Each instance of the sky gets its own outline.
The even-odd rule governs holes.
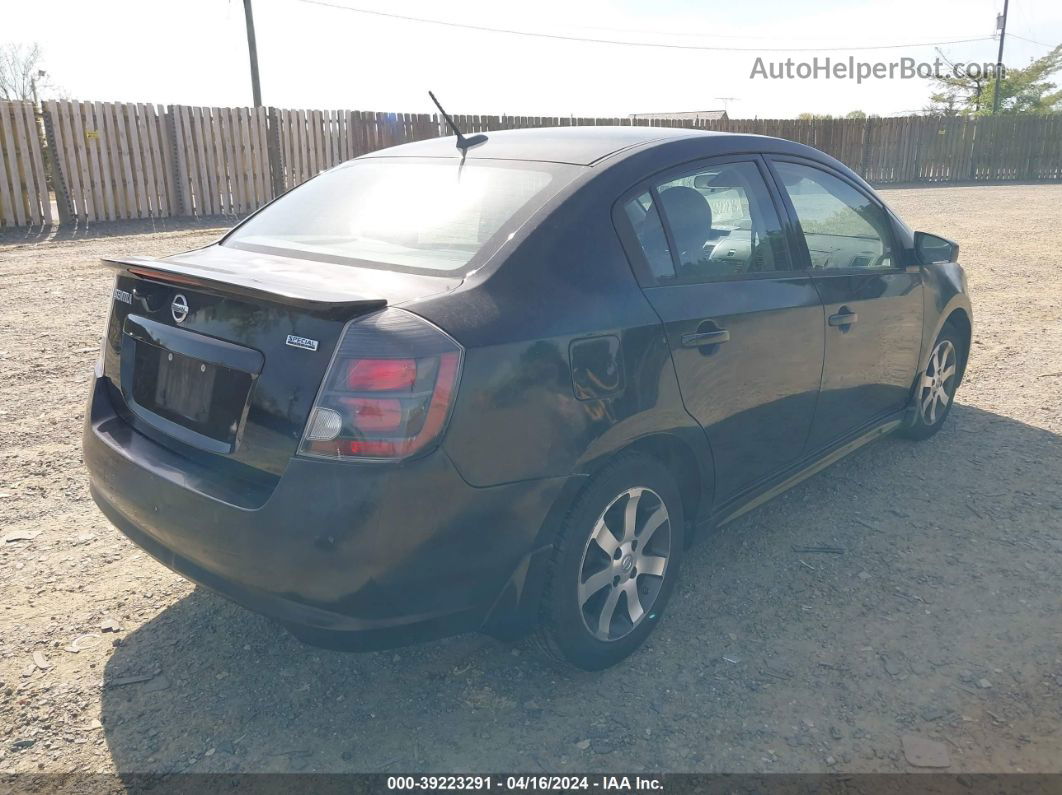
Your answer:
[[[416,0],[253,0],[264,104],[281,107],[416,112],[434,112],[426,91],[432,89],[451,113],[600,116],[726,108],[733,118],[791,118],[802,112],[842,114],[855,109],[887,116],[921,110],[927,102],[931,86],[923,79],[767,79],[751,76],[758,57],[764,62],[854,59],[858,62],[932,61],[938,55],[929,42],[977,41],[940,45],[950,61],[994,63],[998,44],[991,37],[1004,0],[744,0],[740,3],[674,0],[538,0],[534,3],[475,0],[442,3]],[[227,106],[252,104],[242,0],[0,0],[0,42],[39,42],[52,80],[72,99]],[[1021,67],[1062,41],[1062,3],[1057,0],[1011,0],[1005,65]],[[334,6],[563,37],[549,38],[475,30],[355,12]],[[570,38],[613,40],[629,44],[574,41]],[[864,49],[871,45],[906,45],[887,49]],[[631,41],[669,46],[632,46]]]

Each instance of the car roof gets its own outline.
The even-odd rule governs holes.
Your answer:
[[[501,159],[557,162],[588,166],[619,152],[636,146],[685,138],[719,136],[727,137],[733,134],[684,128],[637,126],[603,126],[574,126],[516,129],[487,132],[487,142],[467,150],[467,159]],[[366,158],[387,157],[460,157],[455,135],[422,140],[376,151],[362,156]]]

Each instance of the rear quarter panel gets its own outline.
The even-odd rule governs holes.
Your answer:
[[[587,471],[599,460],[647,434],[666,432],[681,435],[703,455],[707,444],[701,430],[683,408],[664,332],[656,315],[639,288],[611,222],[611,200],[592,183],[561,199],[493,272],[471,276],[463,287],[441,300],[431,300],[409,307],[444,328],[467,348],[461,383],[444,446],[461,475],[475,487]],[[573,342],[606,335],[618,338],[622,388],[613,390],[605,384],[596,396],[578,400],[573,383],[570,354]]]

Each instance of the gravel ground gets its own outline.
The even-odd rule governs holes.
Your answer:
[[[930,762],[954,771],[1062,772],[1062,485],[1062,348],[1061,185],[888,190],[883,194],[912,225],[960,240],[975,302],[975,338],[968,374],[945,430],[924,444],[888,439],[869,446],[693,548],[668,615],[646,648],[615,669],[593,675],[557,672],[526,648],[472,635],[388,652],[358,655],[325,652],[301,645],[276,626],[184,581],[140,552],[105,521],[89,499],[79,451],[83,404],[109,291],[109,276],[96,264],[99,256],[126,253],[161,255],[208,243],[218,232],[208,226],[129,224],[48,240],[0,236],[0,536],[0,712],[0,772],[411,771],[908,771]],[[824,544],[843,548],[842,555],[795,551]]]

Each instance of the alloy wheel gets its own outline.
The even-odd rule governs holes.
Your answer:
[[[602,641],[615,641],[626,636],[650,615],[664,579],[671,550],[671,528],[667,509],[660,495],[648,488],[636,487],[620,493],[601,513],[584,548],[577,591],[583,622],[593,636]]]
[[[919,399],[920,413],[925,424],[931,426],[935,424],[939,415],[943,414],[951,399],[951,384],[956,375],[957,360],[956,349],[951,341],[945,339],[940,341],[932,353],[925,373],[922,379]]]

